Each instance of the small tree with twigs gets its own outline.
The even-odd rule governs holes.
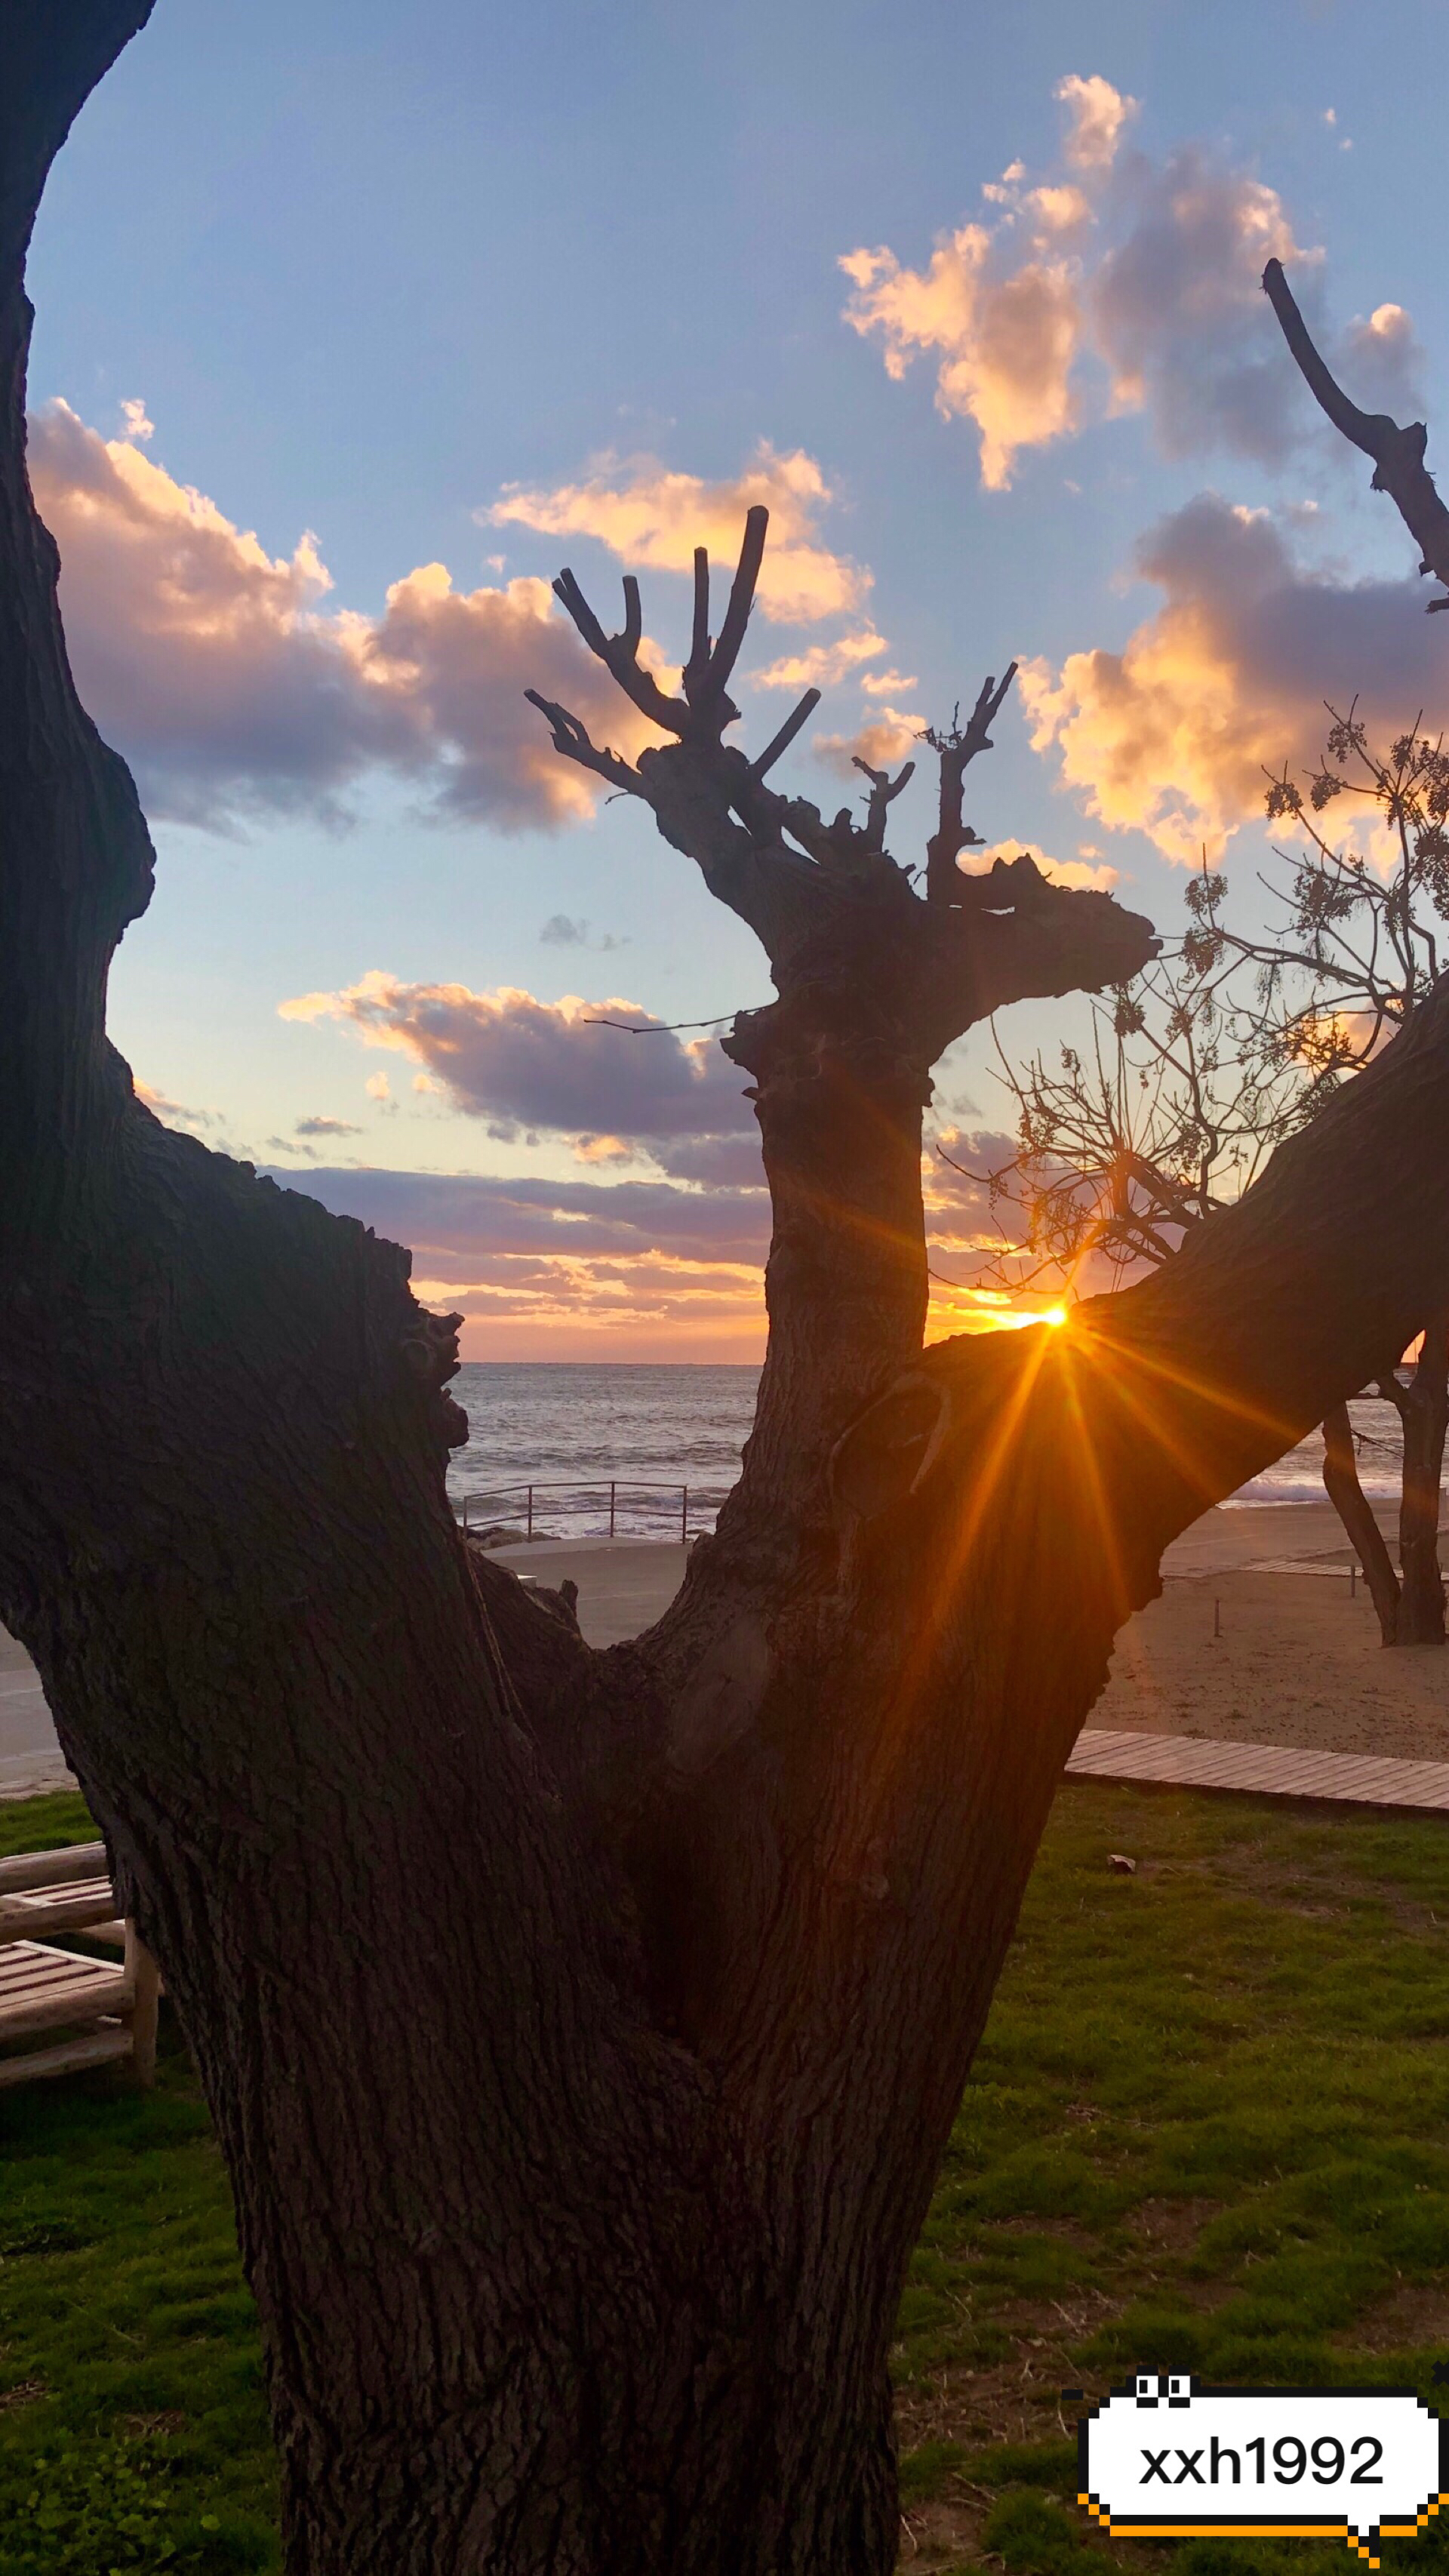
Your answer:
[[[1075,1285],[1085,1274],[1120,1281],[1172,1257],[1189,1231],[1242,1195],[1276,1145],[1312,1115],[1320,1083],[1299,1058],[1274,1046],[1234,986],[1221,917],[1227,881],[1204,866],[1187,887],[1188,926],[1181,939],[1134,980],[1092,1005],[1086,1045],[1060,1044],[1053,1061],[1041,1050],[1016,1064],[996,1037],[998,1069],[1016,1107],[1017,1152],[984,1172],[972,1172],[942,1147],[943,1159],[988,1189],[992,1206],[1015,1230],[1017,1239],[990,1253],[981,1271],[1004,1289]]]
[[[1385,751],[1375,746],[1355,700],[1344,714],[1331,706],[1324,757],[1299,783],[1287,770],[1270,778],[1265,807],[1270,820],[1291,819],[1304,838],[1297,852],[1277,851],[1286,876],[1264,879],[1276,915],[1263,938],[1227,937],[1230,954],[1256,967],[1255,1019],[1258,1042],[1269,1054],[1304,1067],[1319,1098],[1365,1066],[1414,1015],[1442,977],[1449,894],[1449,760],[1442,738],[1424,733],[1421,717]],[[1414,1372],[1406,1385],[1397,1374],[1398,1353],[1386,1353],[1373,1382],[1401,1418],[1403,1451],[1399,1528],[1401,1574],[1396,1568],[1359,1483],[1346,1405],[1325,1422],[1325,1484],[1361,1554],[1385,1644],[1443,1644],[1446,1618],[1438,1548],[1440,1489],[1449,1416],[1449,1302],[1448,1298],[1426,1317]],[[1343,798],[1380,834],[1379,854],[1357,845],[1356,832],[1333,839],[1321,820]]]

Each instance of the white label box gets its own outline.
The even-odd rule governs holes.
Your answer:
[[[1449,2498],[1449,2421],[1433,2412],[1413,2390],[1249,2390],[1203,2387],[1189,2374],[1142,2371],[1079,2421],[1079,2501],[1103,2528],[1121,2536],[1342,2537],[1370,2567],[1377,2568],[1380,2537],[1411,2538],[1424,2531]]]

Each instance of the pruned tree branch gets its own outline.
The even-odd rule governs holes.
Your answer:
[[[949,729],[926,728],[923,738],[940,756],[939,826],[927,845],[927,901],[937,904],[950,904],[962,900],[957,858],[963,848],[978,845],[978,836],[961,821],[964,771],[979,752],[990,749],[989,727],[999,712],[1015,676],[1018,665],[1013,660],[999,683],[987,676],[964,731],[959,724],[959,706]]]
[[[549,701],[532,689],[525,689],[524,697],[543,713],[550,724],[554,746],[560,753],[608,780],[623,791],[636,795],[643,792],[638,772],[609,748],[595,746],[581,720],[559,704]]]
[[[816,687],[811,687],[805,692],[795,708],[762,752],[750,765],[752,776],[759,781],[763,779],[791,745],[820,702],[822,692]]]
[[[873,850],[883,851],[886,813],[889,806],[908,784],[915,772],[915,763],[908,760],[893,781],[886,770],[876,770],[858,755],[853,757],[853,764],[870,782],[871,791],[868,803],[867,837]]]
[[[1449,514],[1424,463],[1428,432],[1421,422],[1401,427],[1387,414],[1366,414],[1342,391],[1313,343],[1280,263],[1275,257],[1266,264],[1262,280],[1292,354],[1311,392],[1333,425],[1376,464],[1371,488],[1389,494],[1419,547],[1421,574],[1432,574],[1449,587]],[[1430,612],[1449,607],[1448,597],[1429,602]]]

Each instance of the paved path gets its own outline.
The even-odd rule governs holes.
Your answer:
[[[1449,1813],[1449,1763],[1374,1757],[1118,1730],[1084,1729],[1066,1766],[1068,1775],[1324,1800],[1408,1811]]]
[[[0,1628],[0,1796],[11,1796],[62,1783],[69,1777],[54,1731],[41,1682],[25,1650]]]

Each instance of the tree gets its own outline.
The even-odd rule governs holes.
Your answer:
[[[1148,952],[1146,924],[1022,868],[925,902],[884,852],[884,787],[859,825],[822,820],[721,739],[764,529],[755,521],[713,649],[704,570],[684,696],[651,706],[666,741],[618,778],[766,942],[779,999],[737,1022],[730,1046],[753,1077],[775,1209],[768,1358],[742,1481],[657,1627],[605,1653],[462,1542],[444,1497],[456,1329],[410,1296],[406,1253],[155,1123],[103,1031],[108,959],[149,896],[152,854],[131,781],[76,702],[56,608],[56,556],[25,485],[23,255],[47,166],[85,97],[147,14],[145,0],[7,0],[0,119],[0,1127],[5,1177],[0,1305],[0,1612],[32,1650],[131,1912],[160,1959],[216,2121],[265,2336],[290,2576],[884,2575],[898,2539],[886,2356],[901,2281],[1065,1755],[1170,1536],[1306,1428],[1428,1309],[1449,1251],[1449,1012],[1437,996],[1258,1183],[1152,1281],[1084,1307],[1071,1327],[922,1348],[926,1282],[918,1149],[931,1063],[952,1036],[1010,996],[1121,982]],[[579,626],[633,695],[639,608],[607,639],[566,582]],[[549,716],[567,756],[608,763],[558,707]]]
[[[941,1159],[987,1190],[992,1209],[1005,1212],[1020,1238],[985,1258],[980,1274],[1015,1292],[1049,1280],[1070,1287],[1105,1273],[1115,1285],[1173,1257],[1188,1233],[1243,1195],[1276,1147],[1311,1115],[1321,1084],[1308,1075],[1301,1048],[1280,1046],[1233,986],[1221,917],[1227,883],[1205,866],[1185,888],[1189,925],[1180,942],[1091,1009],[1087,1045],[1060,1043],[1053,1063],[1042,1050],[1014,1065],[995,1034],[1000,1075],[1016,1107],[1017,1152],[983,1173],[974,1172],[940,1146]]]
[[[1115,1282],[1171,1259],[1191,1230],[1240,1197],[1277,1144],[1309,1122],[1345,1077],[1357,1073],[1438,981],[1439,908],[1449,902],[1449,755],[1414,731],[1378,757],[1353,711],[1333,720],[1328,757],[1351,765],[1359,801],[1379,809],[1399,840],[1400,862],[1386,879],[1355,852],[1334,847],[1311,818],[1351,783],[1323,763],[1308,781],[1308,801],[1286,774],[1269,785],[1268,813],[1302,818],[1312,847],[1294,862],[1288,887],[1266,881],[1285,918],[1259,939],[1226,928],[1226,880],[1205,867],[1186,887],[1190,926],[1177,947],[1092,1011],[1088,1049],[1062,1044],[1052,1065],[1041,1051],[1016,1067],[997,1044],[1003,1077],[1017,1104],[1018,1152],[980,1175],[941,1148],[945,1161],[987,1186],[993,1207],[1008,1211],[1021,1239],[983,1262],[981,1274],[1017,1291],[1044,1279],[1070,1285],[1105,1269]],[[1397,1354],[1387,1354],[1372,1376],[1377,1393],[1399,1411],[1403,1434],[1399,1577],[1358,1473],[1355,1437],[1346,1401],[1330,1407],[1323,1424],[1325,1488],[1366,1571],[1384,1645],[1444,1643],[1444,1602],[1438,1560],[1439,1491],[1449,1407],[1449,1307],[1427,1318],[1411,1382],[1400,1383]]]
[[[1287,772],[1270,780],[1266,801],[1269,819],[1293,818],[1309,845],[1292,858],[1280,851],[1288,882],[1267,881],[1279,916],[1263,939],[1228,938],[1230,951],[1257,968],[1255,1031],[1271,1058],[1304,1066],[1317,1098],[1363,1067],[1393,1030],[1405,1025],[1441,977],[1440,947],[1449,910],[1449,754],[1415,724],[1385,752],[1374,748],[1355,704],[1344,715],[1332,708],[1325,756],[1299,786]],[[1445,1643],[1444,1593],[1438,1558],[1440,1488],[1449,1415],[1449,1307],[1447,1302],[1427,1317],[1413,1374],[1406,1387],[1397,1374],[1399,1354],[1388,1354],[1375,1374],[1376,1391],[1399,1413],[1403,1436],[1399,1576],[1359,1482],[1347,1408],[1339,1406],[1325,1423],[1324,1483],[1361,1555],[1385,1645]],[[1355,848],[1331,841],[1316,817],[1347,794],[1358,816],[1378,822],[1392,854],[1381,868]]]

